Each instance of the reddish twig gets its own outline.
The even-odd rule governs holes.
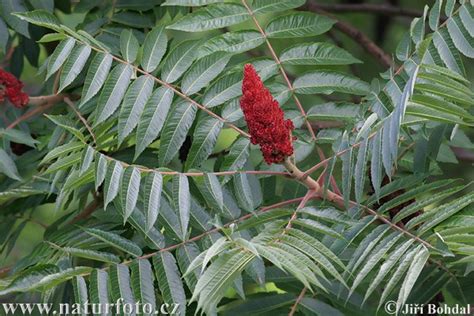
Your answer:
[[[96,196],[94,196],[94,200],[80,213],[72,219],[69,223],[69,224],[73,224],[76,223],[81,220],[84,219],[88,218],[100,205],[101,204],[99,198]]]
[[[87,121],[76,108],[74,105],[74,104],[67,96],[66,98],[65,96],[64,101],[73,111],[78,117],[85,126],[92,138],[94,143],[96,143],[96,138],[91,127],[90,126]]]
[[[305,293],[306,293],[307,289],[308,288],[304,287],[297,298],[295,302],[292,306],[288,315],[289,316],[293,316],[295,313],[298,305],[304,297]]]
[[[22,115],[13,122],[8,125],[6,129],[11,129],[13,128],[22,122],[27,120],[36,115],[44,112],[48,109],[53,106],[57,103],[63,100],[64,95],[58,94],[59,95],[54,95],[34,97],[30,97],[29,104],[31,105],[35,105],[36,107],[30,111],[27,112]]]
[[[188,243],[197,241],[212,233],[218,232],[219,231],[230,226],[230,225],[238,223],[250,218],[254,215],[263,213],[270,210],[291,204],[293,204],[301,201],[304,198],[296,198],[274,204],[266,207],[261,208],[259,211],[247,214],[239,218],[227,223],[221,227],[217,227],[209,230],[201,234],[189,239],[177,244],[163,248],[155,252],[147,254],[137,258],[138,259],[146,259],[152,257],[157,254],[161,252],[170,251],[180,247]],[[132,261],[127,261],[125,263],[129,263]]]

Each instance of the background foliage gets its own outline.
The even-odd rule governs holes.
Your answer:
[[[29,108],[17,109],[2,103],[0,159],[0,240],[3,265],[0,292],[3,301],[87,302],[115,302],[120,296],[127,302],[178,303],[180,315],[202,312],[209,314],[375,314],[390,299],[398,302],[464,304],[473,303],[474,215],[471,179],[473,110],[472,73],[474,10],[472,1],[436,1],[425,7],[414,8],[385,4],[321,4],[311,1],[288,0],[220,1],[213,0],[117,1],[11,1],[1,1],[0,42],[4,67],[26,82],[31,96]],[[243,64],[251,62],[295,126],[295,163],[304,177],[296,178],[281,165],[266,166],[257,147],[250,144],[239,103]],[[304,178],[316,180],[322,188],[318,193],[308,189]]]

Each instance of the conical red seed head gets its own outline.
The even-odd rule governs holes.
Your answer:
[[[244,75],[242,87],[242,96],[240,100],[240,104],[246,120],[251,138],[252,144],[259,144],[264,158],[267,164],[280,163],[287,157],[293,155],[293,148],[291,132],[294,128],[292,121],[284,119],[284,113],[277,102],[273,97],[268,89],[264,85],[259,75],[251,64],[246,64],[244,68]]]

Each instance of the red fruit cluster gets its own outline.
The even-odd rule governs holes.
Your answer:
[[[12,104],[19,108],[24,107],[29,102],[29,98],[27,94],[22,91],[23,83],[10,73],[0,69],[0,102],[4,101],[5,96],[9,99]]]
[[[267,164],[280,163],[287,157],[293,155],[293,148],[291,132],[294,128],[292,121],[284,119],[284,113],[280,107],[278,102],[273,98],[270,92],[264,85],[261,79],[251,64],[246,64],[244,68],[244,76],[242,88],[243,95],[240,100],[240,105],[243,111],[249,130],[252,144],[259,144],[264,158]]]

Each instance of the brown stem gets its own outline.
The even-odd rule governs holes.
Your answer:
[[[431,244],[422,239],[392,222],[384,216],[373,210],[369,208],[354,201],[349,201],[349,205],[356,207],[360,207],[364,209],[366,213],[368,213],[372,215],[382,222],[388,225],[393,229],[397,230],[404,234],[410,238],[415,240],[420,243],[431,249],[436,249]],[[341,196],[333,192],[328,190],[326,193],[327,199],[328,200],[334,203],[339,207],[343,209],[345,208],[344,203],[344,198]]]
[[[318,184],[319,183],[298,169],[288,158],[284,163],[284,165],[289,171],[291,176],[309,188],[307,195],[311,193],[311,197],[321,198],[324,196],[328,201],[332,202],[342,209],[345,209],[344,197],[330,190],[326,190]],[[349,201],[349,205],[363,208],[366,212],[372,215],[382,222],[388,225],[393,229],[397,230],[431,249],[436,249],[431,244],[422,239],[392,222],[384,216],[369,208],[354,201]],[[291,228],[291,223],[296,217],[298,209],[292,215],[285,231],[289,228]]]
[[[363,48],[370,54],[375,57],[378,62],[382,65],[387,68],[394,66],[393,61],[389,54],[384,51],[377,45],[367,36],[362,32],[350,24],[346,22],[339,20],[333,15],[326,11],[320,8],[321,7],[313,2],[308,2],[302,9],[311,11],[331,17],[337,21],[334,26],[340,31],[345,34],[357,43]]]
[[[72,219],[69,223],[70,224],[74,224],[83,219],[85,219],[89,217],[100,205],[100,200],[96,197],[94,197],[94,200],[80,213]]]
[[[295,313],[298,305],[304,297],[305,293],[306,293],[307,289],[308,288],[304,287],[298,296],[295,302],[292,306],[288,315],[289,316],[293,316]]]
[[[226,176],[238,174],[244,174],[265,175],[277,175],[290,177],[291,176],[288,172],[280,171],[253,170],[243,170],[231,171],[209,172],[189,172],[167,171],[162,171],[148,168],[144,166],[136,165],[134,164],[133,166],[142,172],[147,172],[151,173],[152,172],[158,173],[164,175],[182,175],[190,177],[195,177],[204,176],[207,174],[212,174],[216,176]],[[133,165],[120,161],[118,162],[124,167],[128,167]],[[106,159],[111,160],[115,160],[115,159],[102,153]]]
[[[66,98],[65,96],[64,101],[74,112],[85,126],[92,138],[94,142],[95,145],[96,143],[96,138],[91,127],[90,126],[87,121],[76,108],[73,102],[67,97]]]
[[[348,151],[352,149],[357,148],[361,146],[362,142],[358,142],[347,148],[336,153],[330,157],[323,160],[318,163],[306,171],[304,173],[305,178],[306,177],[320,168],[327,165],[332,158],[338,157],[342,155]],[[376,131],[368,136],[368,140],[372,138],[376,135],[378,131]]]
[[[152,257],[160,252],[169,251],[173,250],[188,243],[193,242],[199,240],[208,235],[212,233],[217,232],[231,225],[245,220],[257,214],[260,214],[270,210],[294,203],[300,202],[304,198],[297,198],[281,202],[265,207],[261,209],[257,212],[247,214],[237,219],[227,223],[221,227],[217,227],[209,230],[201,234],[177,244],[163,248],[158,251],[148,254],[142,256],[137,259],[146,259]]]

